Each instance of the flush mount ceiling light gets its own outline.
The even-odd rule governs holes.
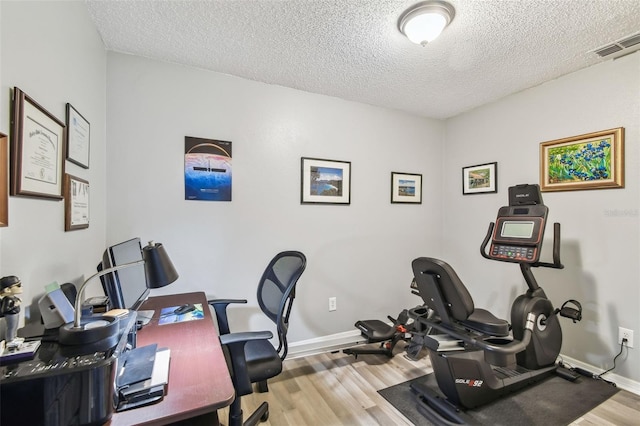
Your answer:
[[[416,4],[405,11],[400,17],[398,23],[399,30],[412,42],[424,46],[438,37],[443,30],[453,19],[455,15],[455,9],[448,3],[441,1],[425,1]]]

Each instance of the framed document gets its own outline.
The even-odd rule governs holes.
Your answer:
[[[10,185],[10,194],[62,200],[62,184],[64,169],[64,153],[65,125],[17,87],[13,91],[11,144]]]
[[[89,168],[90,129],[90,124],[70,103],[66,103],[66,115],[67,137],[66,143],[67,153],[67,160],[68,160],[86,169]]]
[[[8,146],[7,135],[0,133],[0,227],[4,227],[8,226],[8,169],[9,165],[8,160]]]
[[[65,231],[68,231],[87,228],[89,227],[89,184],[87,181],[65,173]]]

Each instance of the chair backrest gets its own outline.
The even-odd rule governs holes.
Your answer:
[[[412,263],[412,266],[418,290],[426,305],[435,311],[442,319],[449,316],[458,321],[464,321],[473,313],[475,309],[472,297],[452,267],[444,261],[434,258],[423,257],[415,259]],[[438,303],[440,298],[442,299],[442,304]]]
[[[295,294],[296,283],[306,268],[306,258],[303,253],[296,251],[284,251],[276,255],[271,261],[265,270],[259,283],[257,293],[257,300],[262,311],[276,324],[279,343],[277,351],[283,361],[288,351],[287,334],[291,309]]]

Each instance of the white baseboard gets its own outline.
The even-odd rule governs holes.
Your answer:
[[[365,342],[367,340],[362,337],[358,330],[349,331],[293,343],[289,344],[289,352],[287,358],[296,358],[329,352],[333,352]]]
[[[358,330],[351,330],[353,331],[344,332],[312,339],[296,342],[289,345],[289,351],[288,358],[296,358],[329,352],[334,352],[345,348],[364,343],[366,339],[362,337]],[[606,379],[615,383],[620,388],[626,390],[635,394],[640,395],[640,383],[613,373],[607,373]],[[564,362],[576,367],[579,367],[597,374],[603,373],[602,371],[593,366],[574,359],[565,355],[561,355]]]
[[[609,381],[613,382],[620,388],[638,395],[640,395],[640,383],[616,374],[614,373],[607,373],[604,377]],[[568,364],[574,367],[578,367],[597,374],[601,374],[604,370],[598,368],[567,356],[561,354],[560,356],[565,364]]]

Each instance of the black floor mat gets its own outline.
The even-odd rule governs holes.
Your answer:
[[[464,415],[469,424],[490,425],[538,425],[543,426],[566,425],[588,412],[615,394],[619,389],[603,381],[582,377],[578,378],[574,383],[556,376],[552,376],[536,384],[481,407],[466,411]],[[413,381],[422,381],[432,390],[439,392],[434,376],[431,374],[378,391],[381,395],[406,417],[417,426],[432,425],[417,409],[417,399],[409,387]]]

